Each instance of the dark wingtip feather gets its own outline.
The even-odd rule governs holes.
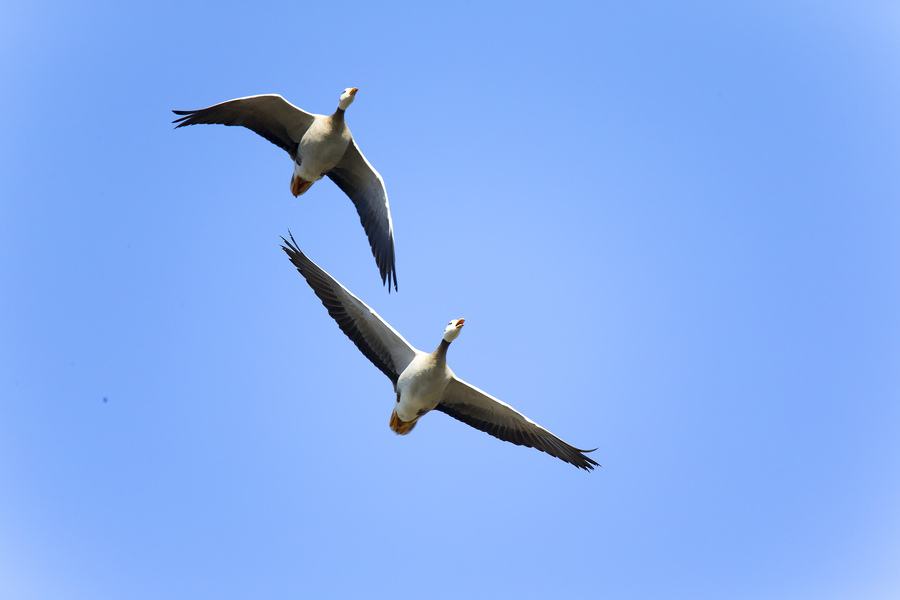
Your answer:
[[[588,453],[594,452],[597,448],[589,450],[578,449],[573,447],[573,449],[578,453],[577,458],[578,462],[571,462],[575,466],[586,471],[592,471],[596,467],[603,467],[599,463],[586,455]]]
[[[172,112],[178,115],[184,115],[172,121],[173,124],[179,124],[174,128],[177,128],[192,124],[188,120],[193,116],[196,111],[182,111],[172,110]]]
[[[382,278],[383,285],[386,285],[389,295],[392,291],[392,286],[394,292],[398,292],[396,276],[392,271],[386,271]]]
[[[587,471],[593,471],[595,467],[603,467],[598,462],[586,456],[582,455],[583,464],[577,466]]]
[[[393,239],[391,239],[390,253],[388,261],[382,264],[381,261],[378,261],[383,285],[385,284],[390,295],[392,286],[394,292],[398,292],[398,285],[396,271],[395,260],[393,248]],[[375,251],[373,246],[373,255],[375,255]],[[375,260],[378,260],[377,255]]]
[[[295,256],[305,258],[305,256],[300,249],[290,230],[288,233],[290,240],[286,239],[283,235],[281,238],[283,242],[282,249],[289,257],[293,261]]]
[[[398,292],[395,262],[393,254],[393,242],[392,240],[390,263],[385,269],[385,272],[383,278],[383,283],[386,283],[388,291],[391,294],[391,288],[393,284],[393,291]]]

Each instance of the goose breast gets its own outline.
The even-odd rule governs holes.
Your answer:
[[[399,417],[405,421],[409,421],[435,408],[440,402],[452,375],[445,361],[440,361],[432,354],[419,353],[399,376],[397,383],[397,391],[399,395],[399,401],[396,411]]]
[[[299,166],[296,174],[307,181],[314,181],[319,179],[336,166],[344,155],[351,140],[349,129],[342,123],[338,124],[330,117],[321,117],[316,119],[300,140],[298,151]]]

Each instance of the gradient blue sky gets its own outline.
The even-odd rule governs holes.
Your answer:
[[[306,598],[896,598],[900,592],[900,110],[900,12],[892,2],[619,2],[421,6],[338,3],[6,3],[0,21],[0,197],[0,597],[13,599]],[[450,357],[456,371],[578,445],[594,447],[603,468],[587,474],[537,452],[497,441],[436,413],[404,439],[388,430],[391,385],[343,336],[277,246],[289,227],[305,251],[424,349],[433,346],[450,317],[469,320]],[[248,132],[216,126],[172,131],[169,108],[194,108],[242,95],[277,91],[309,111],[331,111],[342,87],[362,88],[347,117],[362,147],[388,183],[396,229],[400,294],[384,291],[352,206],[328,181],[296,201],[289,194],[290,161],[280,150]]]

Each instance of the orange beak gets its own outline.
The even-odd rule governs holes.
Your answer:
[[[456,326],[457,328],[461,328],[464,324],[465,323],[465,319],[461,319],[463,318],[459,319],[458,320]]]
[[[352,88],[350,88],[349,92],[351,95],[355,95],[358,91],[358,88],[354,87]]]

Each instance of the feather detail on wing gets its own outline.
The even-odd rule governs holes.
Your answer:
[[[390,291],[392,285],[396,292],[397,286],[392,219],[388,197],[382,177],[365,158],[354,141],[351,141],[346,152],[336,167],[326,174],[354,203],[366,233],[383,281]]]
[[[198,124],[221,124],[229,126],[243,126],[253,131],[288,152],[292,159],[296,157],[299,141],[314,120],[314,116],[293,105],[277,94],[266,94],[234,99],[205,108],[196,110],[172,110],[177,115],[182,115],[172,123],[177,123],[176,128]]]
[[[298,247],[291,235],[289,240],[283,238],[283,249],[297,269],[320,299],[330,315],[342,330],[368,359],[396,384],[399,375],[412,360],[415,355],[415,349],[392,327],[373,310],[307,257]]]
[[[579,449],[567,443],[505,403],[466,382],[454,377],[448,385],[443,399],[436,409],[475,428],[507,442],[540,450],[584,470],[591,470],[599,464],[585,454],[594,451]]]

